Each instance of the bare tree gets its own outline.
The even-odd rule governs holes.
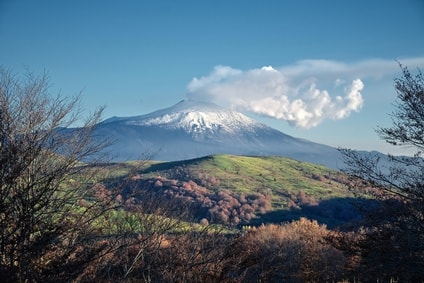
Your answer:
[[[91,134],[102,113],[101,108],[85,119],[82,126],[71,131],[67,128],[82,120],[82,112],[79,106],[80,96],[72,98],[50,95],[48,78],[46,74],[37,76],[28,71],[25,77],[19,77],[7,69],[0,68],[0,248],[0,277],[9,281],[31,281],[70,278],[83,270],[83,265],[99,254],[101,247],[89,243],[93,236],[93,221],[105,210],[107,201],[92,201],[84,207],[80,206],[79,202],[88,191],[89,175],[82,178],[80,174],[84,167],[81,161],[95,156],[108,143],[104,142],[92,143]]]
[[[377,200],[376,204],[369,213],[367,235],[366,239],[355,243],[355,249],[360,251],[362,258],[362,266],[364,273],[378,281],[396,278],[405,281],[423,281],[424,275],[424,162],[421,156],[424,149],[424,77],[419,69],[415,76],[410,73],[408,69],[400,64],[403,76],[394,80],[398,99],[395,104],[395,109],[391,116],[392,120],[392,127],[378,127],[377,132],[383,140],[393,145],[412,148],[416,150],[416,154],[412,157],[406,156],[389,156],[387,161],[382,162],[378,155],[364,155],[349,149],[340,149],[345,161],[349,168],[345,171],[351,175],[351,189],[360,194],[365,194],[367,198],[372,197]]]

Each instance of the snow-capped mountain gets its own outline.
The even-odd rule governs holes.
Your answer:
[[[182,130],[191,135],[194,140],[199,141],[215,140],[227,136],[231,136],[236,138],[247,133],[254,134],[260,128],[267,127],[240,113],[235,111],[227,110],[211,103],[197,102],[191,100],[187,101],[184,100],[169,108],[163,109],[146,115],[124,118],[119,118],[115,117],[105,121],[103,123],[118,122],[127,126],[152,127],[157,127],[170,130]]]
[[[252,119],[239,112],[225,109],[214,104],[189,100],[184,100],[173,106],[144,115],[131,117],[113,117],[98,124],[93,137],[108,137],[114,142],[108,150],[114,161],[121,161],[142,158],[144,153],[153,154],[153,159],[158,160],[170,161],[194,158],[217,153],[235,154],[260,156],[265,155],[276,155],[289,157],[303,161],[307,161],[321,164],[338,169],[341,164],[339,153],[335,148],[292,137]]]

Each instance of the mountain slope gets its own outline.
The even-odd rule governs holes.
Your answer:
[[[159,199],[171,199],[190,209],[188,220],[200,221],[203,217],[211,223],[229,224],[256,225],[263,223],[280,223],[297,219],[303,217],[316,220],[331,227],[345,224],[350,221],[357,220],[360,212],[356,209],[355,204],[367,205],[371,203],[364,200],[355,199],[354,194],[344,185],[348,177],[339,171],[332,170],[326,167],[282,157],[261,157],[226,155],[211,155],[195,159],[167,162],[128,162],[108,164],[105,169],[115,175],[111,180],[116,181],[116,174],[123,176],[137,168],[138,175],[128,185],[143,196],[150,193]],[[126,198],[125,192],[122,196]]]
[[[259,156],[270,155],[284,156],[296,159],[325,165],[331,168],[339,169],[341,163],[338,151],[331,147],[292,137],[252,119],[239,112],[225,109],[213,104],[188,100],[184,100],[173,106],[144,115],[132,117],[115,117],[105,120],[97,126],[94,137],[108,137],[115,142],[109,149],[113,161],[121,161],[141,158],[144,153],[154,154],[152,159],[169,161],[189,159],[214,154],[230,154]]]

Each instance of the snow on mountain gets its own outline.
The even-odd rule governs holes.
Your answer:
[[[267,127],[241,113],[225,109],[216,105],[210,103],[198,102],[190,100],[184,100],[169,108],[163,109],[146,115],[124,118],[115,118],[104,122],[119,121],[127,125],[152,127],[155,126],[167,129],[182,130],[192,135],[197,140],[204,140],[213,136],[217,137],[220,135],[237,135],[244,131],[254,133],[257,128]]]
[[[153,159],[172,161],[199,157],[207,155],[221,153],[262,156],[269,155],[276,155],[289,157],[300,160],[323,164],[336,169],[341,165],[340,157],[338,151],[331,147],[292,137],[252,119],[239,112],[223,108],[214,104],[190,100],[183,100],[173,106],[140,116],[128,117],[113,117],[104,121],[98,125],[94,133],[94,137],[107,137],[114,141],[113,145],[109,148],[113,160],[120,161],[140,158],[144,152],[154,153]]]

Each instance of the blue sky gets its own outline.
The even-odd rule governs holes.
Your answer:
[[[418,67],[424,70],[424,1],[420,0],[296,1],[250,1],[246,0],[220,1],[120,1],[0,0],[0,64],[21,74],[26,67],[37,73],[47,71],[50,76],[52,94],[75,95],[82,90],[84,107],[89,112],[102,105],[106,106],[105,117],[139,115],[170,106],[187,97],[200,100],[206,100],[237,109],[288,134],[329,145],[397,153],[395,149],[387,147],[374,132],[376,126],[390,126],[389,112],[396,96],[393,87],[393,79],[401,74],[396,59],[414,71]]]

